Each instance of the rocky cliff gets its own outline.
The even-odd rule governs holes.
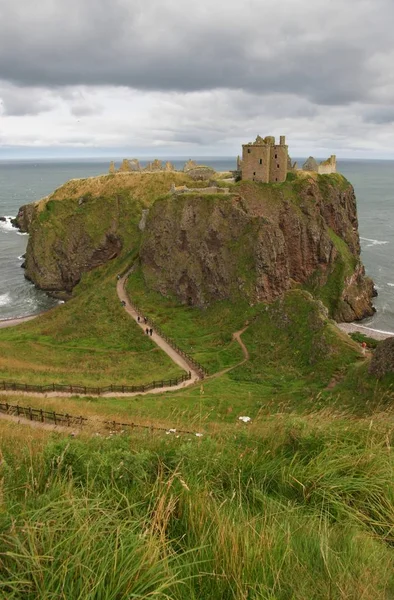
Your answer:
[[[31,204],[23,205],[19,210],[17,215],[12,221],[13,226],[17,228],[24,233],[28,233],[36,211],[37,204],[33,203]]]
[[[172,183],[178,186],[191,182],[186,174],[161,172],[154,174],[126,173],[70,182],[40,203],[23,208],[18,216],[18,224],[30,233],[26,259],[26,276],[39,287],[56,293],[63,292],[71,293],[83,273],[133,249],[139,250],[143,275],[149,286],[165,295],[175,295],[184,303],[204,307],[218,300],[246,297],[251,304],[272,301],[291,288],[303,287],[322,300],[334,318],[348,321],[372,314],[373,283],[365,275],[359,256],[360,251],[355,197],[352,186],[340,175],[296,177],[282,184],[261,184],[244,181],[232,186],[229,194],[188,193],[181,195],[168,193]],[[138,228],[143,214],[144,227]]]
[[[141,233],[138,226],[143,211],[147,209],[156,197],[168,192],[173,182],[178,185],[186,182],[185,176],[175,173],[142,174],[136,173],[124,173],[70,181],[39,202],[21,207],[14,222],[23,231],[30,232],[25,261],[25,276],[38,287],[58,297],[67,297],[80,280],[82,274],[117,257],[123,252],[138,247]]]
[[[188,195],[163,198],[155,203],[150,212],[140,252],[143,274],[149,286],[165,295],[175,294],[182,302],[203,307],[217,300],[247,297],[250,303],[271,302],[292,287],[303,286],[324,301],[334,319],[348,321],[362,318],[373,313],[371,299],[373,292],[373,282],[366,277],[359,258],[360,250],[355,197],[352,186],[340,175],[324,176],[316,175],[272,185],[242,182],[235,186],[229,196]]]

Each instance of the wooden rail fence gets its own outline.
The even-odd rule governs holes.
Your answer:
[[[197,361],[187,353],[177,346],[173,340],[167,336],[157,324],[149,317],[144,315],[144,313],[136,303],[131,300],[125,286],[127,279],[127,277],[124,282],[123,288],[130,304],[140,317],[142,319],[154,329],[156,333],[160,335],[178,354],[182,356],[190,367],[195,370],[202,380],[208,373],[206,369]],[[123,269],[118,276],[122,277],[131,273],[135,267],[135,263],[134,266]]]
[[[71,394],[94,395],[99,395],[113,393],[131,393],[146,392],[154,389],[168,387],[173,387],[191,379],[191,373],[189,372],[176,378],[154,381],[144,385],[116,385],[112,384],[108,386],[100,387],[85,386],[78,384],[58,384],[54,383],[45,385],[39,385],[4,381],[0,381],[0,390],[7,391],[14,391],[43,393],[58,392]]]
[[[68,414],[58,413],[54,411],[46,411],[42,409],[38,409],[17,405],[11,405],[7,403],[0,403],[0,412],[14,416],[26,418],[32,421],[37,421],[42,423],[49,422],[56,425],[69,426],[77,425],[81,427],[88,419],[81,416],[77,417]]]
[[[147,323],[152,327],[157,334],[161,337],[180,355],[184,358],[187,363],[192,369],[196,371],[200,378],[203,379],[208,373],[206,369],[198,362],[194,359],[187,353],[177,346],[173,340],[167,336],[157,324],[149,317],[145,316],[142,310],[134,303],[128,300],[142,320],[146,319]]]
[[[42,423],[47,423],[65,427],[76,427],[81,428],[89,423],[89,419],[82,416],[78,416],[39,409],[28,406],[12,405],[6,402],[0,404],[0,413],[16,417],[22,417],[31,421],[36,421]],[[128,429],[142,429],[150,431],[163,431],[167,433],[196,435],[201,438],[203,434],[186,430],[173,428],[169,429],[164,427],[157,427],[150,425],[145,425],[137,424],[133,422],[123,423],[115,421],[101,421],[96,419],[91,423],[95,426],[99,423],[114,431]]]

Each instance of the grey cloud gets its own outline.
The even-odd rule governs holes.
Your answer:
[[[0,106],[4,115],[9,116],[21,116],[36,115],[51,110],[55,104],[54,98],[45,90],[40,89],[22,88],[8,84],[4,84],[0,86]]]
[[[368,110],[367,110],[364,116],[364,121],[368,123],[383,124],[389,124],[394,123],[394,106],[376,106]]]
[[[17,3],[12,0],[0,0],[0,77],[24,86],[35,85],[51,87],[79,85],[102,85],[125,86],[145,90],[188,91],[221,88],[242,89],[262,95],[275,93],[294,94],[318,104],[346,104],[356,101],[367,101],[374,81],[382,75],[367,61],[371,54],[388,43],[390,23],[394,18],[394,6],[387,0],[363,0],[356,9],[340,0],[316,0],[312,6],[308,0],[286,1],[279,4],[256,0],[231,4],[222,0],[202,0],[198,3],[151,0],[67,0],[57,0],[55,6],[48,0],[38,3]],[[361,24],[360,19],[370,17],[370,22]]]
[[[100,114],[103,109],[95,104],[90,105],[86,103],[75,103],[70,106],[70,110],[73,115],[77,117],[83,117]]]

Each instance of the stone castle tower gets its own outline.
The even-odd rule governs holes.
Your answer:
[[[255,142],[242,145],[242,161],[239,161],[239,167],[242,173],[242,179],[246,179],[259,182],[267,183],[284,182],[286,179],[288,168],[288,146],[286,145],[285,136],[280,136],[280,140],[279,144],[275,144],[275,138],[271,136],[263,138],[257,136]]]

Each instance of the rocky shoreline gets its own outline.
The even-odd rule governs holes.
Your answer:
[[[394,332],[389,332],[378,330],[365,326],[354,323],[337,323],[337,326],[343,331],[348,334],[357,332],[364,334],[368,337],[372,338],[379,341],[389,338],[394,337]]]

